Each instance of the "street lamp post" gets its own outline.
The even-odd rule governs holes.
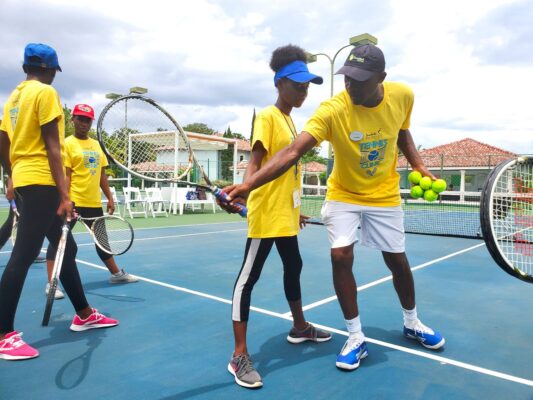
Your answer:
[[[148,92],[148,89],[146,88],[136,86],[129,89],[129,94],[144,94]],[[106,99],[114,100],[118,98],[123,97],[124,95],[112,92],[105,95]],[[128,149],[128,168],[131,168],[131,140],[129,140]],[[127,134],[127,99],[125,102],[125,122],[124,127]],[[131,187],[131,175],[132,174],[128,173],[127,178],[128,187]]]
[[[325,56],[328,60],[330,64],[330,96],[333,97],[334,93],[334,69],[335,61],[340,52],[346,48],[350,46],[355,46],[368,44],[372,44],[377,45],[378,40],[375,36],[365,33],[353,37],[349,39],[349,43],[337,50],[333,57],[331,57],[327,54],[323,53],[312,53],[306,52],[307,60],[308,63],[316,62],[318,56]],[[327,176],[329,176],[331,172],[333,165],[333,153],[332,149],[331,144],[328,144],[328,159]]]

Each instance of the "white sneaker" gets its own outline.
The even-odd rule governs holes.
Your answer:
[[[65,296],[61,289],[58,287],[56,290],[55,294],[54,299],[63,299]],[[50,283],[47,283],[45,291],[45,295],[48,296],[49,291],[50,287]]]
[[[110,283],[133,283],[138,281],[139,279],[132,275],[131,275],[122,269],[116,274],[112,274],[110,278],[109,279]]]

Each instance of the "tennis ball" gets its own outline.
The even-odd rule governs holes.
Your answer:
[[[408,180],[415,185],[419,183],[419,182],[422,177],[421,173],[417,171],[412,171],[408,176]]]
[[[424,193],[424,190],[418,185],[412,187],[410,193],[412,198],[418,199],[419,198],[423,197]]]
[[[437,193],[431,189],[424,191],[424,199],[429,202],[433,202],[433,201],[437,200],[438,197],[438,193]]]
[[[420,187],[424,190],[426,190],[430,189],[432,185],[432,181],[430,177],[422,177],[419,182]]]
[[[442,179],[438,179],[432,183],[432,187],[431,188],[434,192],[439,193],[440,193],[446,190],[447,186],[446,181]]]

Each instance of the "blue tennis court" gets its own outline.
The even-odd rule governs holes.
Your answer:
[[[402,314],[388,271],[378,251],[356,246],[355,272],[359,287],[359,302],[363,327],[369,346],[369,355],[355,372],[344,372],[335,368],[335,359],[347,336],[332,284],[328,243],[324,227],[308,226],[299,237],[304,264],[302,279],[303,304],[309,321],[334,333],[333,339],[327,343],[292,345],[285,340],[291,324],[283,289],[281,260],[274,249],[253,294],[248,336],[249,349],[256,367],[264,379],[264,388],[253,391],[238,386],[226,369],[233,346],[230,301],[235,278],[241,265],[246,235],[246,224],[237,217],[229,222],[206,222],[198,224],[137,228],[135,241],[130,251],[117,259],[120,265],[141,279],[138,283],[123,285],[108,284],[109,274],[98,258],[88,235],[77,234],[79,268],[89,301],[97,309],[121,321],[118,327],[75,333],[68,330],[74,311],[68,300],[56,300],[49,327],[40,327],[44,304],[45,264],[34,264],[30,269],[17,314],[16,328],[24,333],[24,340],[41,351],[39,358],[20,362],[0,362],[0,399],[25,399],[217,399],[254,398],[261,399],[317,398],[420,399],[533,399],[533,346],[529,343],[533,325],[533,287],[502,272],[492,260],[481,240],[408,234],[407,253],[414,271],[419,314],[423,322],[441,331],[446,338],[444,350],[432,352],[401,336]],[[7,246],[0,254],[0,273],[7,262],[11,250]]]

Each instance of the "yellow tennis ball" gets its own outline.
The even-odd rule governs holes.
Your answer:
[[[433,201],[437,200],[438,196],[438,193],[437,193],[431,189],[429,189],[424,192],[424,199],[429,202],[433,202]]]
[[[426,190],[430,189],[432,185],[432,181],[430,177],[422,177],[419,182],[420,187],[424,190]]]
[[[434,192],[439,193],[440,193],[446,190],[447,186],[446,181],[442,179],[437,179],[432,183],[432,187],[431,188]]]
[[[424,190],[418,185],[412,187],[410,192],[411,196],[411,197],[416,199],[421,198],[424,194]]]
[[[415,185],[419,183],[420,179],[422,178],[422,174],[420,172],[416,171],[412,171],[408,176],[408,180]]]

